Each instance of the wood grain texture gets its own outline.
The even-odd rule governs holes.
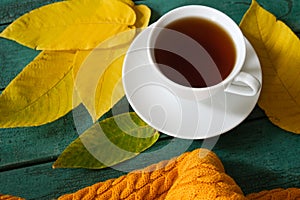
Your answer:
[[[6,129],[0,129],[0,171],[23,167],[29,165],[36,163],[44,162],[48,160],[55,160],[60,154],[71,142],[77,138],[79,134],[88,127],[89,122],[83,123],[83,127],[79,127],[79,124],[74,125],[74,118],[73,120],[74,113],[70,112],[70,113],[58,120],[52,123],[37,127],[16,128]],[[256,107],[245,121],[245,122],[265,118],[265,116],[261,109]],[[128,103],[125,97],[114,107],[114,114],[127,112],[126,106]],[[81,114],[81,120],[88,114],[84,107],[80,106],[73,111],[78,118]],[[160,139],[171,139],[172,137],[161,133]],[[111,110],[103,116],[103,119],[112,116]]]
[[[219,0],[175,0],[171,3],[166,0],[154,0],[150,1],[145,0],[134,1],[138,4],[146,4],[152,9],[151,24],[166,12],[179,6],[194,4],[210,6],[218,9],[224,12],[234,19],[235,23],[239,23],[243,15],[250,5],[251,0],[243,0],[239,1],[229,0],[225,0],[219,3]],[[4,73],[0,73],[0,89],[3,89],[39,52],[22,46],[12,41],[10,41],[0,38],[0,71]],[[296,0],[281,0],[275,3],[267,0],[257,0],[260,4],[290,26],[294,32],[300,32],[300,22],[299,18],[300,12],[300,1]],[[39,7],[60,0],[50,0],[46,1],[40,0],[28,0],[24,1],[10,0],[4,0],[0,2],[0,31],[2,31],[7,25],[20,16],[31,10]]]
[[[239,184],[245,194],[247,194],[265,189],[271,189],[281,187],[300,187],[300,160],[297,158],[300,153],[300,149],[296,148],[300,141],[300,137],[296,135],[287,133],[279,128],[275,127],[266,119],[243,123],[228,133],[221,136],[212,150],[219,156],[223,163],[227,173]],[[161,140],[143,154],[136,158],[122,164],[117,167],[100,170],[68,169],[60,169],[52,170],[51,163],[40,164],[13,170],[0,172],[1,187],[0,188],[4,193],[9,193],[31,199],[50,199],[62,194],[75,191],[85,186],[119,176],[126,173],[115,169],[123,169],[130,170],[142,168],[150,164],[177,156],[184,151],[190,151],[197,148],[203,147],[202,140],[191,141],[172,138]],[[287,146],[292,147],[287,150]]]
[[[82,187],[90,185],[96,182],[105,180],[113,177],[117,177],[124,174],[124,173],[109,169],[105,169],[100,171],[85,170],[83,169],[73,170],[61,169],[53,170],[51,166],[53,163],[48,163],[44,164],[36,165],[33,166],[19,169],[3,172],[0,174],[1,182],[1,191],[11,194],[22,196],[23,198],[30,199],[51,199],[56,198],[61,195],[67,192],[68,193],[76,190]]]
[[[68,144],[77,137],[79,133],[87,127],[75,127],[72,113],[52,123],[38,127],[10,129],[0,129],[0,192],[11,194],[31,199],[52,199],[66,193],[73,192],[81,188],[92,184],[98,181],[102,181],[122,175],[131,170],[144,167],[147,165],[177,156],[184,151],[188,151],[201,147],[211,147],[217,141],[213,149],[223,162],[227,173],[235,179],[245,193],[257,192],[266,189],[272,189],[280,187],[300,187],[300,151],[298,147],[300,140],[299,136],[287,132],[271,124],[264,114],[262,110],[256,107],[248,118],[239,126],[217,138],[213,138],[205,141],[199,140],[192,141],[176,139],[166,135],[162,134],[159,141],[144,154],[134,159],[119,165],[117,169],[126,169],[122,172],[112,168],[101,170],[67,169],[51,169],[52,163]],[[163,14],[173,8],[184,5],[199,4],[211,6],[225,12],[238,23],[249,6],[252,0],[172,0],[136,0],[136,4],[147,4],[152,10],[151,24]],[[39,52],[22,46],[14,42],[0,38],[0,93],[9,83]],[[289,26],[300,36],[300,0],[280,0],[276,1],[258,0],[261,5],[284,21]],[[0,31],[18,17],[31,10],[59,0],[0,0]],[[123,102],[120,107],[120,112],[126,110],[127,103]],[[112,113],[107,113],[103,118],[109,117]]]
[[[22,1],[14,0],[1,0],[0,7],[1,12],[0,15],[0,24],[6,24],[10,23],[17,18],[26,13],[31,11],[32,10],[42,6],[45,5],[55,2],[60,1],[58,0],[26,0]]]
[[[204,5],[216,8],[222,11],[231,17],[237,23],[239,23],[243,15],[250,5],[251,0],[221,0],[223,1],[215,0],[174,0],[170,4],[168,0],[155,0],[151,1],[145,0],[137,0],[136,3],[141,4],[145,4],[149,6],[152,10],[152,15],[151,22],[155,21],[162,15],[166,12],[172,9],[180,6],[196,4],[197,5]],[[296,0],[279,0],[274,3],[274,1],[264,0],[257,0],[263,7],[271,12],[275,15],[281,20],[288,24],[295,32],[300,32],[300,22],[299,17],[300,13],[299,9],[300,5],[300,1]]]
[[[16,43],[16,42],[4,39],[5,38],[0,38],[0,88],[4,89],[14,77],[16,77],[19,72],[38,55],[39,51],[36,51],[23,46]],[[0,29],[4,29],[7,25],[1,25]]]
[[[64,149],[71,142],[78,137],[75,127],[72,120],[72,113],[69,113],[68,115],[52,123],[43,126],[26,128],[18,128],[0,129],[0,171],[22,166],[27,165],[31,163],[39,162],[50,159],[55,159]]]
[[[146,4],[152,9],[151,24],[166,12],[179,6],[194,4],[212,6],[224,12],[234,19],[238,23],[239,23],[243,15],[250,5],[250,0],[245,0],[237,1],[231,0],[225,0],[221,3],[217,0],[175,0],[170,3],[166,0],[160,0],[146,1],[143,0],[139,1],[134,1],[138,4]],[[0,89],[5,87],[38,53],[38,51],[32,50],[10,41],[0,38],[0,71],[4,73],[0,73]],[[38,0],[28,0],[24,1],[10,0],[5,0],[0,2],[0,8],[1,12],[0,21],[0,31],[2,31],[7,25],[18,17],[31,10],[58,0],[50,0],[46,1]],[[299,18],[300,12],[298,8],[300,8],[300,1],[296,0],[288,0],[290,1],[281,0],[276,3],[266,0],[260,0],[259,2],[268,10],[277,16],[291,27],[293,31],[300,32],[300,22]]]
[[[300,187],[300,161],[298,158],[300,151],[298,145],[300,141],[300,137],[295,134],[287,132],[275,126],[266,118],[241,124],[230,133],[222,135],[214,150],[221,158],[227,173],[233,177],[243,190],[247,194],[260,191],[264,189],[268,189],[282,187]]]

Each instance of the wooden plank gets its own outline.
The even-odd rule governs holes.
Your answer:
[[[124,172],[111,169],[100,170],[64,169],[55,170],[51,169],[52,162],[72,140],[78,136],[74,126],[71,113],[57,121],[47,125],[38,127],[10,129],[0,129],[0,179],[0,192],[22,196],[31,199],[49,199],[54,198],[64,193],[73,192],[85,186],[124,174]],[[246,121],[231,131],[220,137],[214,150],[220,157],[223,162],[227,172],[239,183],[245,193],[255,192],[264,189],[271,189],[279,187],[299,187],[300,165],[298,157],[300,149],[297,147],[300,141],[299,136],[284,131],[271,124],[257,106]],[[1,38],[0,43],[0,91],[36,56],[38,52]],[[226,0],[221,3],[219,0],[174,0],[171,4],[169,0],[135,1],[145,4],[152,8],[152,15],[151,22],[155,21],[165,12],[180,5],[195,4],[203,4],[218,8],[228,14],[238,23],[250,4],[250,0],[232,1]],[[141,154],[146,155],[121,164],[127,170],[143,167],[150,162],[157,162],[163,159],[168,159],[179,154],[178,149],[190,150],[201,147],[202,141],[190,141],[176,139],[163,135],[157,143],[146,152],[154,152],[164,148],[165,152],[153,157],[149,154]],[[262,5],[288,24],[296,32],[300,33],[300,1],[287,1],[281,0],[274,2],[267,0],[258,0]],[[7,24],[26,12],[38,7],[56,1],[54,0],[27,0],[23,1],[13,0],[1,0],[0,5],[0,24]],[[213,143],[215,138],[205,141],[206,147]],[[1,25],[0,31],[4,29],[6,25]]]
[[[0,72],[1,70],[0,77],[0,88],[4,89],[10,82],[14,77],[18,75],[26,65],[32,61],[39,52],[28,48],[18,44],[15,42],[1,38],[0,39]]]
[[[22,46],[12,41],[0,38],[0,90],[3,90],[14,77],[36,56],[39,52]],[[207,1],[209,0],[195,0],[187,1],[175,0],[171,4],[166,1],[160,1],[156,0],[154,1],[136,1],[137,4],[145,4],[152,8],[152,13],[151,22],[155,21],[163,14],[169,10],[182,5],[193,4],[201,4],[214,7],[223,11],[233,18],[238,23],[249,6],[250,2],[245,0],[243,1],[236,1],[228,0],[221,3],[217,0]],[[300,32],[300,1],[279,1],[275,4],[270,1],[260,0],[259,2],[267,9],[289,25],[295,32]],[[35,0],[20,1],[14,0],[6,0],[0,2],[1,17],[0,24],[8,23],[20,16],[20,13],[24,13],[40,6],[54,2],[59,0],[47,0],[49,1]],[[0,26],[0,31],[2,31],[7,25]]]
[[[151,1],[145,0],[134,1],[139,4],[145,4],[149,6],[152,10],[151,22],[156,21],[160,16],[166,12],[179,6],[189,5],[193,4],[200,5],[204,5],[216,8],[224,12],[232,18],[237,23],[239,23],[247,9],[248,9],[252,0],[224,0],[221,2],[218,0],[174,0],[170,4],[168,0],[155,0]],[[272,13],[291,27],[294,32],[300,32],[300,1],[295,0],[287,1],[283,0],[279,0],[274,3],[273,1],[265,0],[257,0],[263,7]]]
[[[71,142],[78,137],[78,135],[75,129],[72,119],[72,113],[69,113],[68,115],[52,123],[42,126],[36,127],[20,128],[4,129],[0,129],[0,171],[9,169],[25,165],[29,163],[38,162],[42,160],[55,159],[65,148]]]
[[[87,186],[99,181],[103,181],[110,178],[117,177],[124,173],[109,169],[98,171],[80,169],[76,170],[71,170],[61,169],[53,170],[51,167],[52,163],[48,163],[46,164],[36,165],[32,167],[28,167],[20,169],[8,171],[0,173],[0,191],[3,193],[18,195],[23,197],[27,199],[51,199],[56,198],[62,194],[71,192],[76,190],[82,187]]]
[[[38,51],[32,50],[15,43],[2,38],[0,38],[0,72],[0,89],[2,90],[38,53]],[[218,0],[192,0],[188,1],[176,0],[171,4],[167,1],[153,0],[155,1],[136,1],[137,4],[147,4],[152,10],[151,22],[155,21],[164,13],[178,6],[190,4],[199,4],[206,5],[217,8],[226,13],[238,23],[249,6],[251,2],[244,0],[240,1],[227,0],[220,4]],[[267,9],[289,25],[295,32],[300,32],[300,1],[279,1],[275,4],[270,1],[260,0],[259,2]],[[35,0],[20,1],[14,0],[6,0],[0,2],[1,17],[0,24],[13,22],[12,21],[21,15],[19,13],[24,13],[40,6],[54,2],[59,0],[47,0],[49,1]],[[6,25],[0,26],[0,31],[4,29]]]
[[[31,161],[29,160],[43,160],[55,157],[62,151],[69,142],[76,137],[76,131],[74,131],[72,125],[66,126],[66,130],[57,128],[59,127],[65,122],[72,124],[72,118],[69,116],[58,121],[45,126],[29,128],[9,129],[1,129],[1,137],[6,138],[2,140],[3,144],[10,144],[10,148],[6,148],[2,156],[1,165],[2,167],[13,166],[18,163],[26,163]],[[0,43],[4,45],[1,46],[0,53],[1,57],[0,62],[1,71],[0,78],[0,88],[4,88],[14,76],[18,74],[26,64],[36,56],[38,52],[19,45],[14,42],[7,40],[1,38]],[[39,146],[36,151],[44,153],[38,153],[33,149],[26,151],[21,151],[24,147],[24,141],[28,141],[27,137],[35,140],[39,140],[39,138],[44,138],[43,142],[36,143]],[[56,151],[47,146],[47,144],[52,145],[50,141],[54,143],[59,142],[62,135],[66,136],[68,133],[72,135],[59,149],[59,151]],[[263,112],[257,107],[247,119],[248,120],[252,120],[264,116]],[[54,140],[47,141],[49,137],[43,136],[51,131],[55,135],[57,135]],[[16,149],[20,152],[14,157],[9,156],[14,153]],[[19,140],[14,141],[15,136],[19,136]],[[247,3],[241,4],[239,5],[248,5]],[[162,135],[162,138],[168,136]],[[2,30],[5,26],[1,26]],[[12,67],[5,67],[9,65]],[[156,3],[158,2],[154,1],[152,2]]]
[[[221,10],[225,12],[233,18],[236,22],[240,21],[242,16],[248,8],[250,4],[251,0],[223,0],[221,4],[219,0],[173,0],[171,4],[168,0],[154,0],[150,1],[146,0],[136,0],[135,3],[148,5],[152,10],[152,22],[156,20],[160,16],[167,11],[176,7],[186,5],[194,4],[211,6]],[[2,0],[0,3],[0,24],[5,24],[10,23],[17,18],[22,15],[32,10],[41,6],[49,4],[54,2],[58,2],[60,0],[28,0],[24,1],[12,0]],[[266,0],[258,0],[258,2],[268,10],[284,21],[291,25],[296,32],[300,30],[299,12],[300,2],[296,0],[287,1],[283,0],[278,0],[275,5],[272,1]]]
[[[47,163],[43,164],[12,170],[0,172],[0,191],[3,193],[7,193],[21,196],[30,199],[48,199],[55,198],[65,193],[73,192],[85,186],[90,185],[99,181],[104,181],[108,179],[117,177],[128,172],[126,171],[120,171],[113,168],[98,170],[72,169],[52,169],[51,167],[52,163]],[[133,159],[128,162],[123,163],[122,168],[127,170],[138,169],[143,167],[147,164],[153,163],[179,155],[182,152],[175,152],[183,146],[183,151],[190,147],[193,141],[186,142],[179,139],[170,139],[168,140],[162,140],[155,144],[155,147],[147,151],[147,152],[159,150],[163,146],[168,146],[164,151],[168,153],[159,154],[154,157],[151,154],[144,157]]]
[[[267,119],[262,119],[262,120],[245,123],[235,128],[232,132],[221,137],[214,149],[214,150],[220,157],[223,162],[227,173],[235,179],[245,193],[257,192],[266,189],[272,189],[280,187],[286,188],[291,187],[300,187],[300,159],[299,161],[300,149],[298,146],[300,139],[299,135],[287,132],[275,126]]]
[[[0,16],[0,24],[5,24],[10,23],[17,18],[26,13],[29,12],[34,9],[51,3],[59,1],[60,0],[26,0],[22,1],[14,0],[1,0],[0,5],[0,11],[1,9]]]
[[[297,158],[300,153],[300,149],[292,147],[297,147],[300,141],[300,137],[294,134],[288,133],[274,126],[266,119],[258,121],[254,121],[242,124],[233,130],[221,136],[212,150],[219,156],[223,163],[227,172],[240,186],[245,194],[259,191],[265,189],[271,189],[281,187],[285,188],[290,187],[300,187],[300,160]],[[126,171],[119,171],[112,168],[100,170],[68,169],[51,169],[51,163],[42,164],[8,171],[0,172],[0,192],[9,193],[25,197],[29,199],[51,199],[65,193],[73,192],[85,186],[119,176],[128,172]],[[166,139],[158,142],[144,154],[121,165],[116,169],[124,169],[129,170],[141,168],[148,164],[171,158],[185,151],[190,151],[197,148],[203,147],[201,139],[193,141],[176,139]],[[210,147],[206,144],[213,144],[215,139],[206,140],[205,146]]]
[[[89,115],[83,105],[80,105],[65,116],[51,123],[36,127],[13,128],[5,129],[0,129],[0,170],[7,170],[28,165],[29,163],[39,162],[51,159],[53,160],[57,158],[65,148],[85,130],[93,123],[90,121]],[[114,115],[128,111],[128,103],[125,97],[114,106]],[[113,115],[110,110],[101,118],[104,119]],[[82,124],[74,123],[74,117],[76,117]]]
[[[13,169],[17,167],[21,167],[35,162],[39,162],[51,159],[53,160],[57,158],[66,147],[76,138],[77,138],[79,133],[89,127],[90,122],[82,123],[83,127],[75,126],[73,118],[74,114],[79,115],[81,122],[88,114],[82,105],[75,109],[73,114],[72,112],[54,122],[42,126],[36,127],[15,128],[5,129],[0,129],[0,171],[3,170]],[[134,111],[129,106],[128,99],[124,98],[114,106],[114,114],[123,113],[128,111]],[[250,122],[256,119],[260,119],[265,116],[262,110],[256,107],[251,114],[245,121],[244,123]],[[103,115],[102,119],[113,116],[111,111]],[[160,139],[171,138],[170,136],[161,133]]]

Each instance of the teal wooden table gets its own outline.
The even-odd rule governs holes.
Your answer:
[[[102,181],[125,174],[126,172],[110,168],[99,170],[75,169],[52,169],[52,164],[71,141],[78,137],[72,114],[72,112],[52,123],[37,127],[0,129],[0,193],[12,194],[29,199],[53,199],[63,194],[73,192],[79,189],[97,182]],[[220,157],[228,174],[237,182],[245,194],[268,189],[279,188],[300,187],[300,136],[285,131],[273,125],[257,105],[247,119],[235,128],[221,136],[212,150]],[[238,23],[250,4],[250,0],[145,0],[136,2],[136,4],[147,4],[152,10],[151,24],[163,14],[169,10],[183,5],[194,4],[200,4],[214,7],[226,13]],[[16,43],[0,38],[0,91],[3,91],[10,81],[39,53]],[[204,141],[198,140],[191,141],[173,138],[162,134],[158,142],[146,152],[165,148],[164,153],[156,157],[135,159],[130,164],[136,168],[145,167],[149,160],[153,163],[178,155],[178,147],[188,151],[201,147],[209,146],[216,138]],[[287,24],[300,37],[300,0],[257,0],[261,5]],[[21,15],[33,9],[57,1],[55,0],[0,0],[0,31]]]

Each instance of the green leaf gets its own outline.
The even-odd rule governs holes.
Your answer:
[[[111,117],[96,123],[82,134],[66,148],[53,165],[53,168],[82,168],[99,169],[115,165],[121,162],[134,157],[154,144],[159,137],[159,133],[144,122],[134,113],[125,113]]]

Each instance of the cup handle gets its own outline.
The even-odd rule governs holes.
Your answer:
[[[244,96],[252,96],[256,95],[259,90],[261,86],[259,80],[252,75],[248,73],[244,72],[240,72],[227,87],[226,86],[225,92],[236,94]]]

